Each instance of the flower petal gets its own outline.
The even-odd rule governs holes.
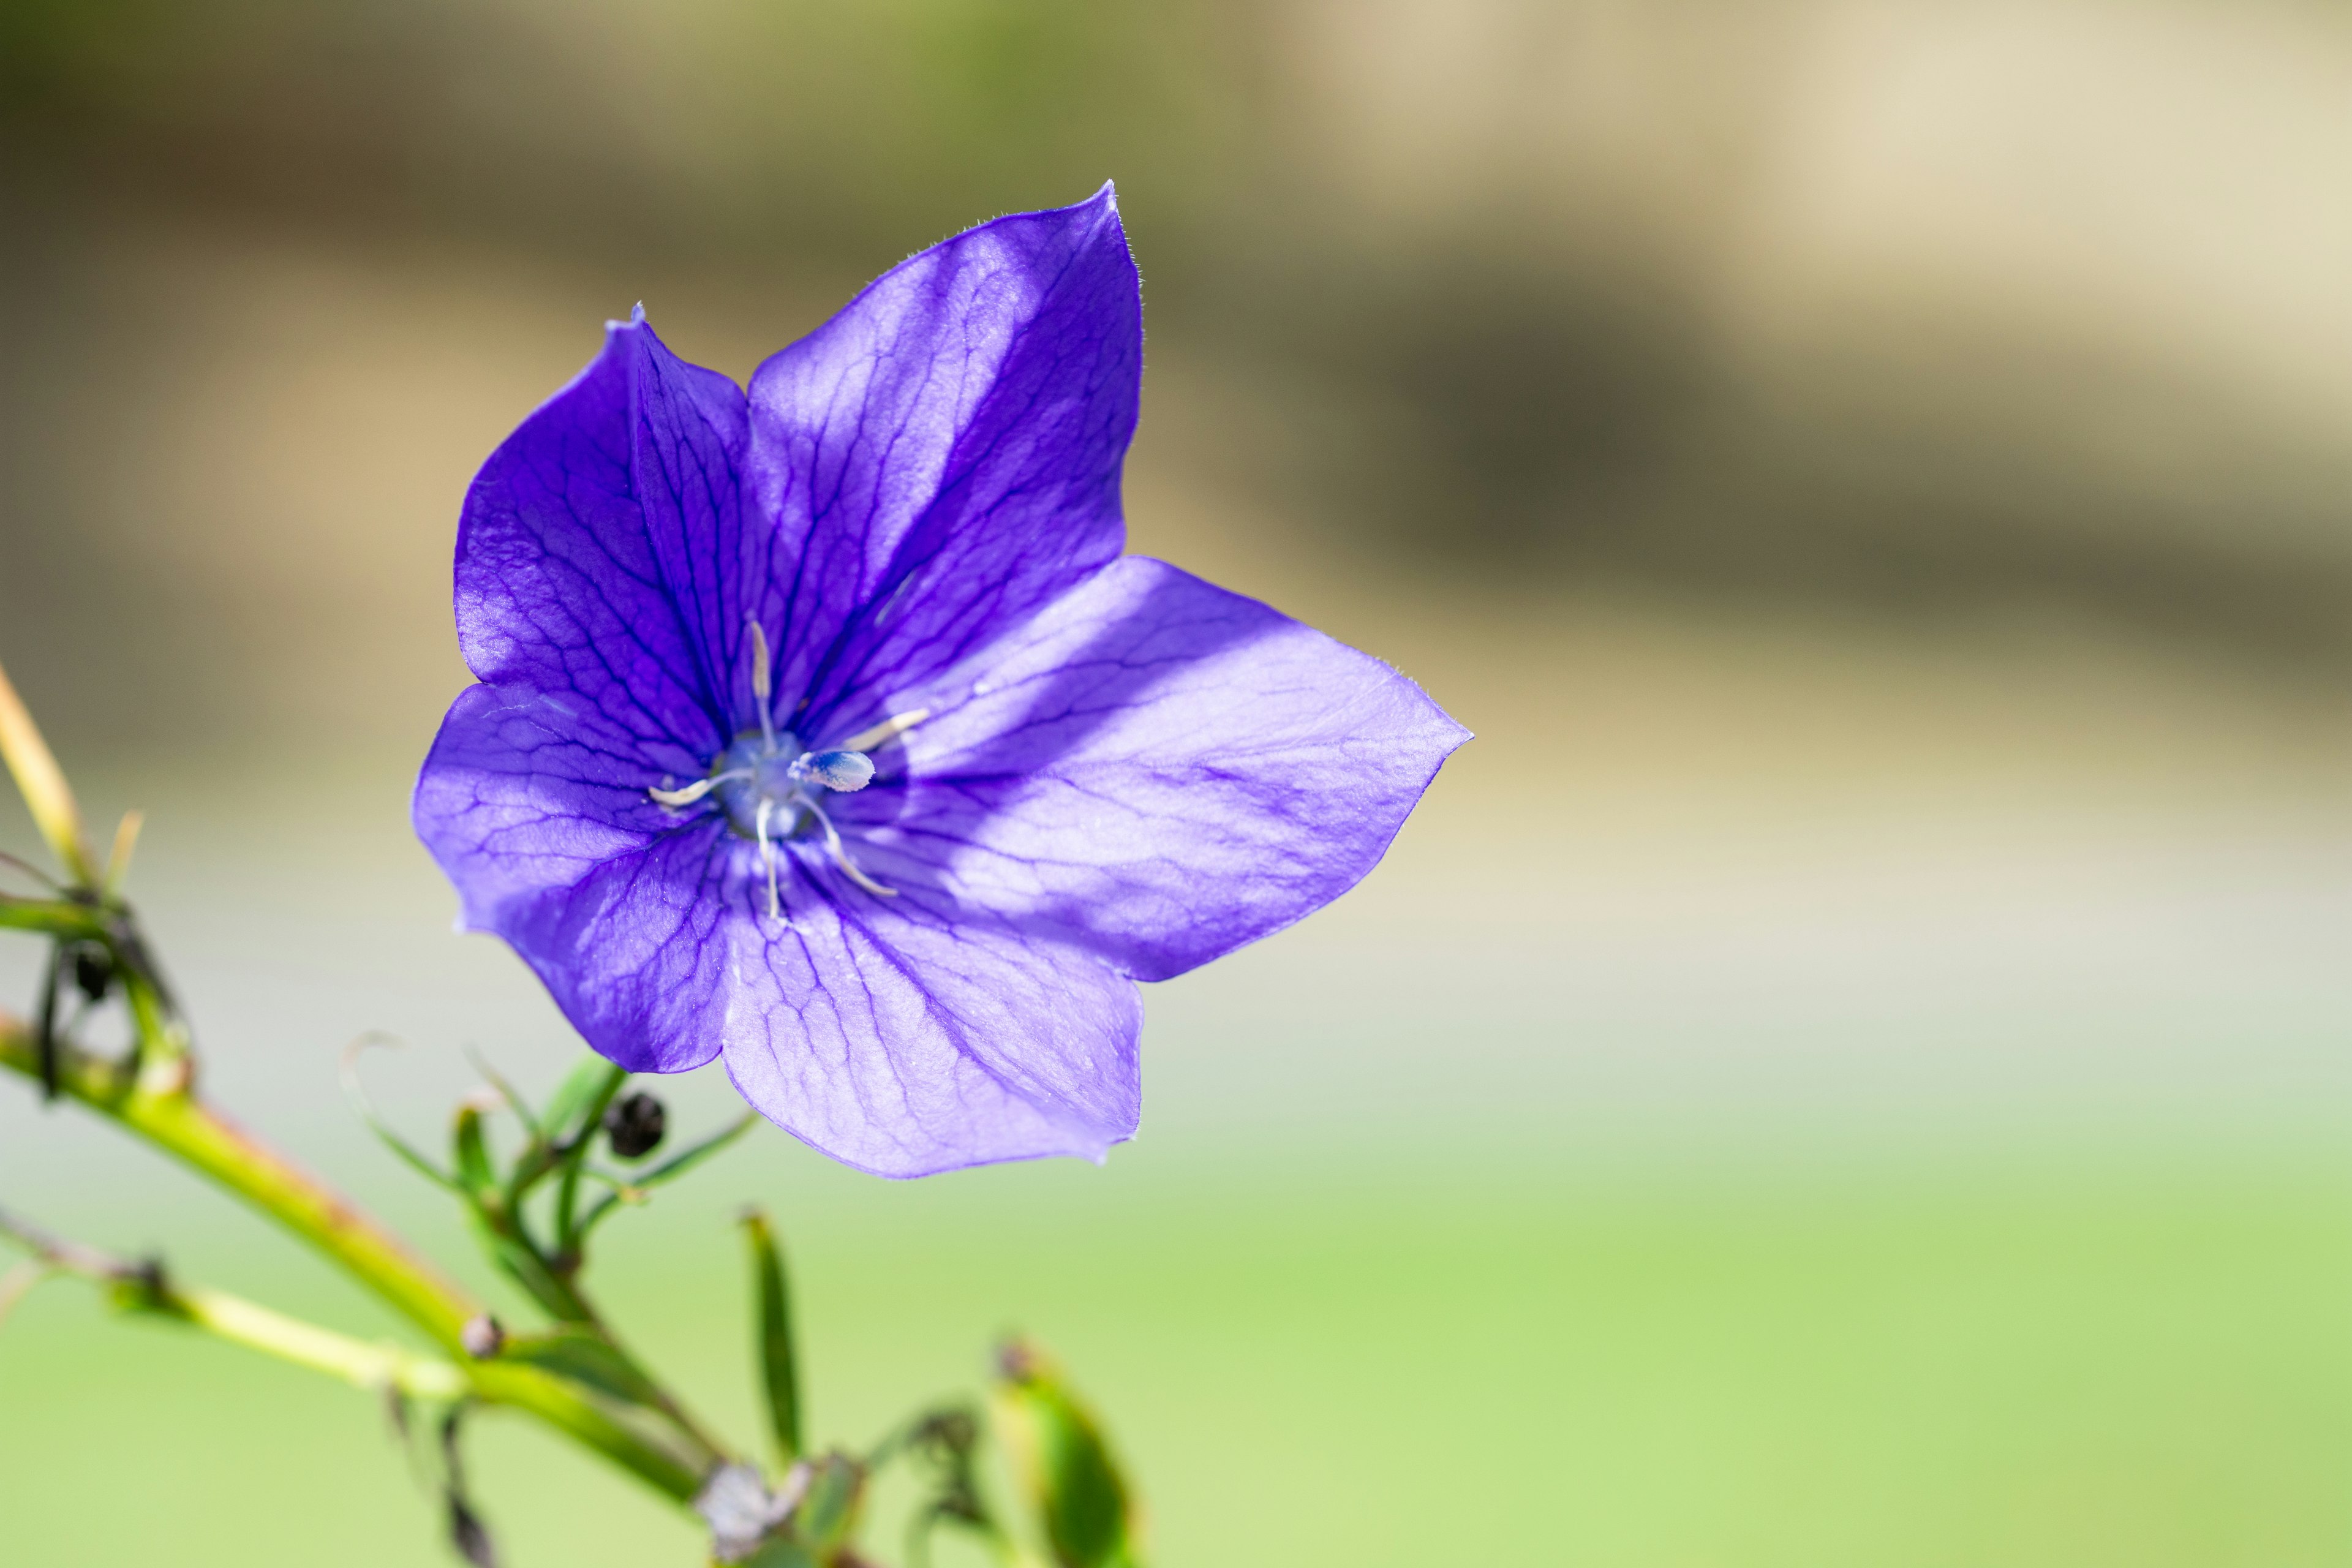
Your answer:
[[[749,901],[732,922],[738,942],[735,987],[725,1029],[727,1071],[746,1099],[772,1121],[832,1157],[877,1174],[903,1178],[993,1162],[1066,1153],[1097,1159],[1133,1132],[1139,1112],[1139,1001],[1134,984],[1092,958],[912,896],[888,903],[855,890],[807,895],[791,900],[789,930],[756,917]]]
[[[796,732],[822,731],[845,692],[910,684],[952,663],[1113,559],[1124,545],[1118,475],[1136,419],[1141,351],[1139,288],[1109,186],[1076,206],[1002,218],[920,253],[879,279],[822,329],[765,363],[752,378],[751,475],[764,509],[781,521],[792,565],[761,612],[779,649],[777,689]]]
[[[593,1048],[633,1070],[679,1070],[707,1061],[717,1050],[727,949],[710,940],[722,905],[711,887],[734,874],[739,843],[712,813],[681,820],[654,805],[644,793],[642,765],[623,747],[599,743],[607,724],[569,694],[512,697],[478,684],[453,704],[421,776],[413,812],[416,831],[461,894],[461,926],[503,936],[534,970]]]
[[[681,537],[711,528],[722,500],[731,519],[733,479],[691,473],[689,458],[726,445],[709,427],[731,416],[740,449],[741,396],[721,379],[674,360],[641,320],[609,324],[604,350],[499,447],[470,486],[461,517],[456,560],[456,608],[462,653],[478,679],[495,685],[537,692],[571,691],[635,734],[646,755],[698,772],[730,732],[701,638],[678,608],[708,597]]]
[[[834,807],[868,873],[899,889],[930,888],[1035,940],[1072,943],[1140,980],[1166,979],[1289,924],[1348,889],[1374,866],[1444,759],[1469,733],[1391,668],[1265,607],[1149,558],[1128,557],[1066,595],[1017,632],[907,700],[933,710],[867,789]]]

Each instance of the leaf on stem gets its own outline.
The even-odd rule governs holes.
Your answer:
[[[375,1111],[358,1076],[358,1057],[368,1048],[378,1047],[398,1048],[403,1043],[392,1036],[371,1033],[357,1037],[345,1047],[341,1057],[341,1079],[347,1099],[356,1113],[395,1155],[436,1184],[462,1195],[465,1190],[456,1179],[400,1137]]]
[[[498,1184],[484,1127],[483,1106],[470,1097],[460,1101],[452,1126],[452,1155],[457,1183],[478,1200],[493,1191]]]
[[[588,1207],[576,1226],[574,1245],[583,1242],[600,1222],[618,1207],[638,1205],[650,1200],[650,1189],[676,1180],[738,1139],[760,1120],[756,1112],[748,1112],[719,1131],[677,1152],[667,1160],[646,1170],[627,1175],[593,1166],[583,1166],[583,1174],[607,1184],[609,1190]]]
[[[583,1324],[561,1324],[545,1331],[525,1335],[509,1335],[500,1352],[506,1359],[528,1363],[608,1394],[652,1408],[660,1408],[661,1392],[630,1360],[592,1329]]]
[[[53,945],[42,974],[35,1027],[35,1038],[43,1102],[53,1102],[59,1094],[60,1048],[56,1027],[56,1007],[61,983],[67,945],[62,941]]]
[[[12,774],[41,835],[79,887],[95,888],[96,880],[79,809],[66,779],[30,714],[6,676],[0,668],[0,756]]]
[[[611,1096],[606,1082],[618,1070],[602,1058],[593,1056],[574,1068],[554,1091],[540,1126],[550,1142],[560,1147],[576,1141],[590,1130],[589,1120]]]
[[[110,900],[116,896],[126,880],[131,859],[143,825],[144,812],[135,808],[125,812],[119,823],[110,853],[104,875],[102,891]]]
[[[1110,1452],[1098,1422],[1049,1361],[1024,1342],[1009,1342],[1000,1352],[1000,1375],[992,1401],[997,1422],[1016,1460],[1015,1468],[1043,1525],[1055,1559],[1061,1568],[1137,1568],[1133,1502],[1120,1469]]]
[[[787,1281],[782,1253],[766,1215],[755,1208],[747,1208],[740,1217],[749,1247],[752,1268],[757,1321],[757,1346],[771,1430],[781,1460],[789,1466],[802,1452],[800,1392]]]
[[[509,1080],[497,1070],[484,1055],[469,1044],[463,1047],[465,1056],[488,1084],[499,1092],[508,1108],[513,1110],[528,1130],[536,1134],[542,1134],[542,1126],[527,1101]]]

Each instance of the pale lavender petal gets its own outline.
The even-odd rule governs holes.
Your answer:
[[[993,1162],[1066,1153],[1097,1159],[1133,1132],[1139,1109],[1139,1002],[1134,984],[1088,955],[1027,936],[915,889],[887,901],[851,888],[802,858],[784,926],[765,917],[757,891],[743,889],[732,917],[736,983],[724,1030],[727,1070],[747,1100],[772,1120],[832,1157],[877,1174],[905,1177]]]
[[[1128,557],[1048,608],[1026,626],[906,700],[934,709],[868,788],[835,807],[869,873],[892,886],[928,889],[1033,937],[1082,946],[1139,980],[1165,979],[1293,922],[1353,886],[1378,860],[1445,757],[1469,735],[1398,672],[1266,607],[1148,558]]]
[[[780,657],[777,689],[792,728],[825,728],[845,694],[910,684],[954,662],[1118,555],[1124,540],[1118,474],[1136,419],[1141,347],[1139,285],[1109,187],[1079,206],[998,219],[918,255],[874,284],[823,329],[764,363],[751,380],[751,490],[782,526],[788,562],[762,614]]]

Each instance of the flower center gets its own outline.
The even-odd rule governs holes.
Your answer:
[[[837,830],[820,800],[826,792],[852,793],[865,788],[874,776],[875,765],[866,754],[928,717],[927,710],[894,716],[828,750],[804,751],[794,734],[774,729],[769,647],[756,619],[749,626],[753,649],[753,691],[760,705],[761,729],[742,732],[714,760],[706,777],[679,789],[652,787],[646,792],[656,803],[673,811],[688,809],[708,797],[720,807],[736,835],[755,841],[767,881],[770,917],[782,920],[777,866],[777,845],[818,830],[834,862],[854,883],[880,897],[896,897],[896,891],[869,879],[848,857]]]
[[[712,763],[709,792],[724,810],[733,830],[746,839],[761,837],[763,809],[765,835],[779,839],[795,838],[814,826],[823,811],[818,800],[827,790],[846,793],[863,788],[873,776],[874,765],[866,755],[851,750],[806,752],[790,732],[746,731]]]

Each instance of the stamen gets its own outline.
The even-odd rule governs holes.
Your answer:
[[[755,830],[760,856],[765,866],[769,896],[769,915],[772,920],[782,920],[774,848],[768,836],[768,823],[774,803],[763,797],[760,803],[755,820]]]
[[[853,793],[867,786],[876,773],[874,763],[863,753],[845,749],[804,753],[791,764],[787,773],[796,782],[814,782],[839,793]]]
[[[674,809],[691,805],[700,800],[719,784],[751,777],[750,769],[739,769],[707,777],[681,789],[670,790],[649,786],[647,793],[656,803]]]
[[[756,617],[750,617],[749,624],[753,644],[752,689],[759,705],[762,734],[770,749],[773,749],[775,738],[772,711],[772,690],[770,649],[761,626]]]
[[[897,897],[896,889],[879,884],[866,874],[848,858],[839,835],[829,816],[813,799],[804,802],[824,828],[828,850],[839,868],[862,889],[881,897]]]
[[[839,750],[858,752],[866,752],[877,749],[929,717],[932,711],[928,709],[919,709],[891,717],[842,742]]]

